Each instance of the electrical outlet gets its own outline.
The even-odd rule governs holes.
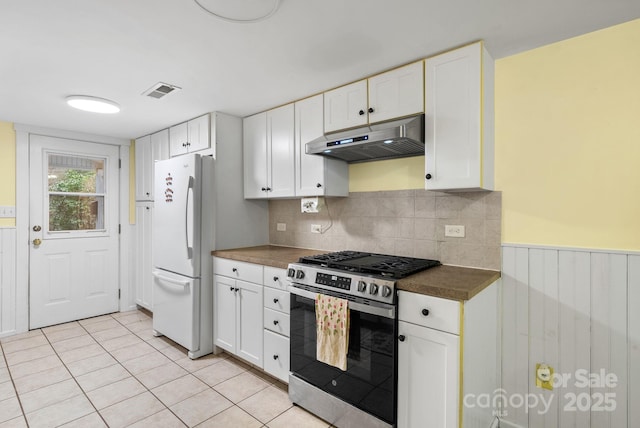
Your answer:
[[[461,225],[445,225],[445,236],[448,237],[464,237],[465,235],[465,226]]]
[[[318,234],[322,233],[322,229],[321,225],[316,224],[312,224],[311,227],[311,233],[316,233]]]
[[[277,228],[276,230],[281,232],[286,231],[286,223],[277,223]]]

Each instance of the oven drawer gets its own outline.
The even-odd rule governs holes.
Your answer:
[[[265,308],[267,308],[282,312],[288,314],[290,311],[290,300],[289,292],[270,288],[265,286],[264,291],[264,304]]]
[[[272,331],[279,334],[289,337],[290,333],[290,316],[281,312],[275,311],[271,309],[265,308],[264,311],[264,328]]]
[[[263,276],[263,266],[255,264],[215,257],[213,259],[213,270],[214,274],[221,275],[254,283],[262,284]]]
[[[398,291],[398,308],[399,320],[459,335],[460,331],[460,307],[461,303],[456,301],[404,291]]]
[[[287,273],[286,269],[276,268],[268,266],[264,267],[263,283],[265,286],[275,288],[282,290],[286,290],[288,285],[287,277]]]
[[[290,364],[290,352],[289,348],[290,344],[288,338],[265,330],[264,333],[264,370],[268,373],[276,377],[282,381],[288,383]]]

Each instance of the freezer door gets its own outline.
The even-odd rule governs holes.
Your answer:
[[[191,154],[156,162],[155,167],[155,173],[153,237],[153,255],[155,267],[189,277],[200,277],[201,215],[201,156],[196,154]]]
[[[181,276],[158,270],[153,270],[154,283],[153,296],[154,300],[153,313],[153,330],[165,336],[193,352],[198,351],[200,346],[199,335],[199,325],[200,315],[199,311],[200,289],[200,280]]]

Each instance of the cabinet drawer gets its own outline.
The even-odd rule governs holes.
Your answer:
[[[271,309],[265,308],[264,311],[264,328],[272,331],[279,334],[289,337],[290,333],[290,316],[281,312],[275,311]]]
[[[286,383],[288,383],[289,372],[290,368],[289,352],[289,338],[264,330],[264,370],[268,373],[276,377]]]
[[[263,277],[263,266],[255,264],[215,257],[213,259],[213,268],[214,274],[221,275],[254,283],[261,284]]]
[[[289,292],[281,290],[265,287],[264,292],[264,304],[265,308],[273,309],[274,310],[289,314],[290,308]]]
[[[398,295],[398,299],[399,320],[447,332],[458,335],[460,332],[460,302],[441,298],[403,291],[399,291]]]
[[[286,290],[288,285],[286,269],[276,268],[268,266],[264,266],[263,285],[269,287],[276,288],[282,290]]]

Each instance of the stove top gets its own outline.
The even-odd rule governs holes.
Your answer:
[[[436,260],[397,256],[355,251],[341,251],[331,253],[321,254],[303,257],[299,258],[299,263],[314,265],[356,273],[372,274],[395,279],[403,278],[410,275],[432,267],[439,266],[440,262]]]

